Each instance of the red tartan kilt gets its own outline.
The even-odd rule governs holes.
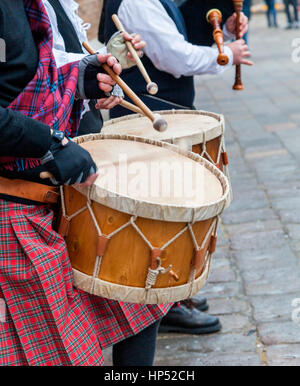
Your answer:
[[[7,311],[6,321],[0,324],[0,365],[103,365],[103,358],[101,350],[139,332],[165,315],[171,305],[153,305],[149,306],[121,303],[89,295],[74,288],[72,282],[72,270],[64,241],[52,228],[53,212],[44,206],[27,206],[0,200],[0,297],[5,300]]]

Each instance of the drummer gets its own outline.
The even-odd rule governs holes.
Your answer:
[[[123,73],[123,78],[138,95],[152,110],[193,109],[195,92],[194,85],[194,75],[209,74],[220,74],[235,64],[253,65],[247,58],[250,54],[247,46],[242,39],[228,44],[224,49],[230,60],[228,66],[221,66],[217,64],[218,50],[204,45],[213,45],[212,33],[209,25],[205,19],[207,13],[212,7],[221,6],[225,17],[223,32],[226,39],[232,40],[235,35],[236,16],[233,12],[232,2],[229,8],[229,1],[217,1],[189,2],[196,7],[202,7],[193,11],[193,17],[197,18],[197,23],[191,20],[193,26],[201,31],[201,46],[189,43],[189,35],[195,39],[196,32],[192,29],[188,19],[185,21],[181,12],[173,0],[117,0],[106,0],[104,10],[99,29],[101,37],[107,41],[115,29],[111,17],[115,12],[119,17],[125,29],[129,32],[135,31],[143,36],[147,44],[143,61],[151,79],[160,85],[158,95],[152,96],[145,93],[145,83],[143,77],[136,68]],[[204,298],[183,302],[180,307],[174,307],[162,321],[160,330],[196,334],[216,332],[220,330],[221,325],[217,317],[202,313],[209,308]],[[118,105],[110,113],[111,118],[127,115],[128,111]],[[242,14],[241,21],[241,37],[248,30],[248,19]],[[183,3],[183,7],[187,18],[190,4]],[[206,21],[200,25],[198,21],[203,19]],[[186,25],[190,26],[188,31]]]
[[[144,310],[117,307],[112,303],[88,295],[73,288],[72,271],[64,241],[53,229],[53,211],[50,203],[57,201],[56,184],[68,184],[81,183],[87,186],[92,185],[97,176],[95,163],[86,151],[67,138],[77,134],[82,101],[86,97],[93,99],[103,98],[106,92],[111,92],[114,81],[102,72],[101,63],[106,63],[119,75],[121,67],[112,55],[93,55],[58,68],[52,53],[52,31],[42,0],[15,0],[2,0],[0,4],[0,38],[6,41],[6,63],[0,63],[0,246],[0,299],[7,312],[5,322],[0,322],[1,336],[0,365],[61,365],[99,365],[103,363],[102,351],[103,343],[120,341],[144,330],[148,337],[153,335],[152,328],[169,307],[160,307]],[[52,179],[40,180],[40,172],[49,172]],[[16,190],[14,179],[19,179],[20,190]],[[137,349],[135,355],[142,356]]]
[[[145,319],[149,319],[147,323],[153,322],[150,326],[136,335],[119,343],[122,338],[118,337],[114,339],[101,339],[102,347],[113,344],[113,363],[116,365],[151,365],[154,358],[155,346],[158,324],[153,317],[149,316],[151,312],[161,316],[162,314],[159,306],[152,306],[132,305],[109,301],[102,299],[103,304],[107,306],[108,304],[115,309],[117,313],[121,310],[132,322],[128,321],[134,330],[134,322],[133,314],[141,313]],[[43,0],[45,6],[50,20],[53,32],[53,52],[57,63],[59,67],[63,66],[74,59],[81,59],[87,55],[82,48],[82,42],[87,41],[86,26],[84,29],[82,20],[78,14],[78,4],[72,0]],[[99,118],[100,111],[94,108],[96,101],[84,101],[88,106],[84,109],[80,123],[78,135],[89,134],[101,131],[102,122]],[[116,55],[123,68],[133,67],[133,59],[131,55],[127,50],[124,41],[124,48],[120,46],[118,35],[110,39],[108,46],[114,48],[114,39],[118,39],[119,52],[111,52]],[[112,95],[118,86],[114,86],[110,97],[106,98],[102,98],[97,101],[97,105],[102,109],[110,109],[119,103],[120,98]],[[142,50],[145,46],[145,43],[138,34],[133,36],[126,34],[121,34],[125,39],[131,41],[138,52],[139,56],[142,56]],[[99,51],[104,54],[107,52],[105,47]],[[140,355],[144,346],[147,346],[147,350]],[[101,330],[101,324],[98,320],[98,329]],[[117,90],[119,94],[123,90]]]

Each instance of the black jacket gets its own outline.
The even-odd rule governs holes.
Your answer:
[[[19,113],[0,106],[0,156],[8,157],[35,158],[40,158],[47,152],[50,147],[51,139],[50,128],[46,125],[40,122],[27,117]],[[39,135],[36,134],[38,131]]]
[[[46,125],[31,119],[19,113],[11,111],[7,107],[22,91],[35,75],[38,63],[38,54],[33,35],[30,28],[25,11],[23,0],[0,0],[0,38],[4,40],[6,44],[6,62],[0,62],[0,156],[6,156],[28,158],[38,158],[44,155],[50,147],[50,128]]]

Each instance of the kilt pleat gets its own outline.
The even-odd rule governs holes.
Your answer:
[[[81,365],[103,365],[102,349],[114,344],[137,333],[165,315],[171,305],[140,305],[121,303],[90,295],[74,288],[72,270],[64,241],[52,228],[53,212],[44,206],[28,206],[0,200],[0,298],[4,299],[7,309],[6,322],[0,322],[0,365],[25,365],[38,366],[43,365],[58,366]]]

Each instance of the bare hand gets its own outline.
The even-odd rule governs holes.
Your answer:
[[[114,108],[114,107],[122,102],[123,98],[119,97],[112,96],[108,98],[103,98],[98,100],[96,105],[96,109],[100,109],[104,110],[109,109],[107,110]]]
[[[120,75],[122,71],[122,68],[117,59],[110,54],[104,55],[98,54],[97,56],[99,63],[103,64],[105,63],[110,66],[117,75]],[[102,91],[107,92],[111,92],[113,87],[116,83],[109,75],[100,73],[97,75],[97,79],[99,82],[99,87]]]
[[[131,35],[126,32],[121,33],[123,37],[126,41],[130,41],[140,57],[144,56],[143,55],[143,51],[146,45],[146,42],[142,40],[141,36],[137,34],[135,34]],[[130,52],[128,54],[128,58],[132,61],[134,61],[134,59],[132,56]]]
[[[232,50],[233,54],[233,63],[234,65],[238,65],[243,64],[251,66],[254,64],[253,62],[246,59],[246,58],[250,57],[251,54],[248,47],[243,39],[241,39],[227,45]]]
[[[240,18],[240,22],[239,37],[241,38],[245,35],[248,30],[248,17],[243,13],[241,13]],[[226,26],[227,31],[234,35],[236,35],[236,25],[237,15],[235,12],[232,16],[227,19]]]

